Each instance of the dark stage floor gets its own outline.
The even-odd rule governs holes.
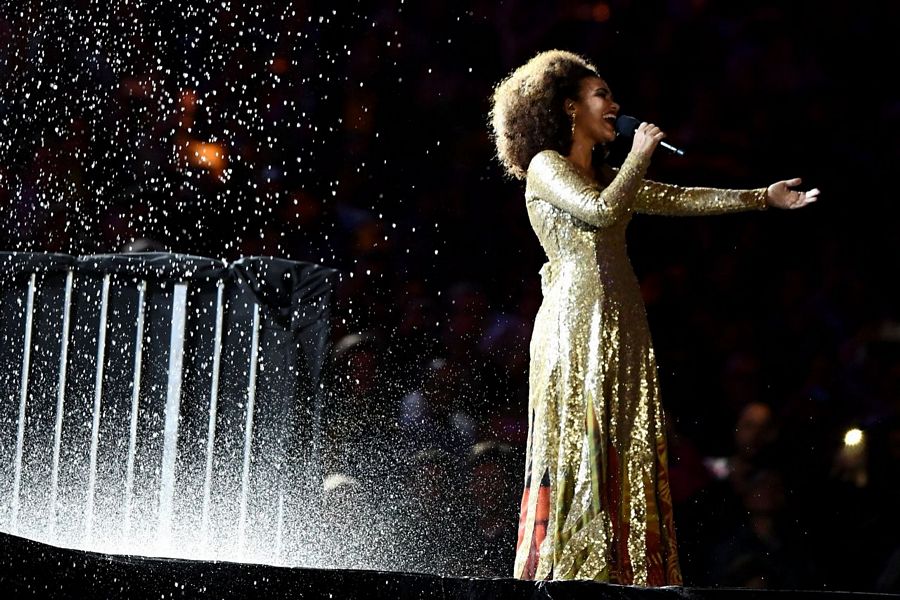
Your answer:
[[[0,590],[3,598],[271,598],[392,599],[431,599],[546,598],[554,600],[607,598],[636,600],[640,599],[745,600],[757,597],[798,600],[852,600],[896,598],[900,596],[867,593],[684,588],[648,589],[583,581],[529,582],[512,579],[455,578],[413,573],[273,567],[262,565],[105,555],[56,547],[0,532]]]

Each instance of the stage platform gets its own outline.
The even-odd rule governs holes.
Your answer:
[[[869,593],[815,591],[764,591],[744,589],[674,588],[651,589],[583,581],[532,582],[509,579],[459,578],[414,573],[277,567],[266,565],[107,555],[56,547],[0,532],[0,597],[5,598],[151,598],[155,599],[182,598],[226,599],[231,598],[373,600],[429,599],[434,600],[476,599],[625,600],[747,600],[754,598],[773,600],[875,600],[896,599],[900,596]]]

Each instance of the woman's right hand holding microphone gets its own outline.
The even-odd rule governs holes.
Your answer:
[[[643,159],[649,160],[658,145],[665,135],[656,125],[645,122],[641,122],[634,134],[631,152],[635,153]]]

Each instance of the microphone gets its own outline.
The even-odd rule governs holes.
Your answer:
[[[625,115],[618,115],[615,125],[615,129],[618,135],[623,135],[632,138],[641,121],[631,116]],[[668,143],[664,139],[658,143],[663,147],[679,156],[684,156],[684,151]]]

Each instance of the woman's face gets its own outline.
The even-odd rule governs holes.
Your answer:
[[[579,98],[566,100],[566,109],[570,117],[574,112],[575,118],[575,137],[587,138],[592,144],[602,144],[614,141],[616,137],[615,121],[619,111],[619,106],[613,99],[610,89],[602,78],[590,76],[581,80]]]

